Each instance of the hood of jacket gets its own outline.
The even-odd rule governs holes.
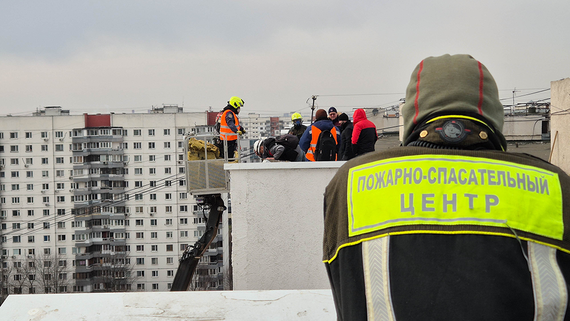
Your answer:
[[[354,124],[356,124],[361,121],[367,119],[366,114],[367,113],[363,110],[365,109],[358,109],[354,112],[353,116]]]
[[[224,111],[229,110],[236,114],[237,116],[238,112],[237,114],[237,109],[234,107],[228,104],[223,110]]]
[[[410,82],[407,88],[405,104],[401,108],[404,124],[404,142],[413,131],[415,126],[429,119],[432,114],[461,115],[475,114],[487,120],[489,124],[500,134],[503,129],[504,116],[503,106],[499,99],[497,86],[493,77],[484,65],[469,55],[445,55],[437,57],[430,57],[423,60],[412,73]]]

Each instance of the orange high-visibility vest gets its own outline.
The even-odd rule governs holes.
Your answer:
[[[231,130],[226,121],[226,116],[229,111],[233,114],[235,121],[235,125],[239,130],[239,121],[236,114],[232,111],[231,110],[227,110],[223,112],[223,113],[220,120],[220,139],[230,141],[237,140],[238,135]]]
[[[306,156],[307,159],[311,161],[316,161],[314,153],[315,153],[319,137],[322,131],[318,128],[316,126],[312,126],[312,128],[310,128],[312,137],[311,138],[310,146],[307,151]],[[337,136],[336,127],[333,126],[333,127],[330,131],[334,138],[337,145],[338,145],[338,141]],[[338,153],[335,157],[335,162],[338,158]]]

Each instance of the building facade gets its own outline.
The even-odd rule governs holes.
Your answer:
[[[178,259],[186,246],[195,242],[203,232],[203,215],[186,190],[184,158],[184,135],[193,127],[207,124],[207,113],[184,113],[179,106],[164,106],[145,113],[93,115],[72,115],[58,107],[48,107],[32,116],[0,117],[0,279],[2,295],[17,293],[82,292],[139,290],[140,291],[165,291],[169,289],[178,265]],[[222,265],[221,236],[213,244],[193,285],[192,289],[222,289]]]

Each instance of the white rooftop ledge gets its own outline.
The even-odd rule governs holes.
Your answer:
[[[223,320],[227,321],[240,320],[254,321],[259,320],[337,320],[331,290],[303,290],[301,291],[206,291],[184,292],[139,292],[117,293],[57,294],[10,295],[0,308],[0,319],[18,321],[22,320],[47,321],[79,320],[86,321],[119,321],[210,320]]]
[[[267,162],[257,163],[225,164],[225,169],[230,172],[230,188],[232,212],[232,254],[233,284],[235,290],[274,290],[331,289],[322,258],[323,208],[323,195],[326,187],[337,171],[346,162]]]

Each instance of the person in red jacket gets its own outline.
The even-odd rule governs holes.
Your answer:
[[[354,126],[351,140],[353,153],[355,157],[362,155],[375,150],[374,146],[378,138],[376,126],[371,121],[367,119],[365,109],[357,109],[353,115],[353,120]]]

